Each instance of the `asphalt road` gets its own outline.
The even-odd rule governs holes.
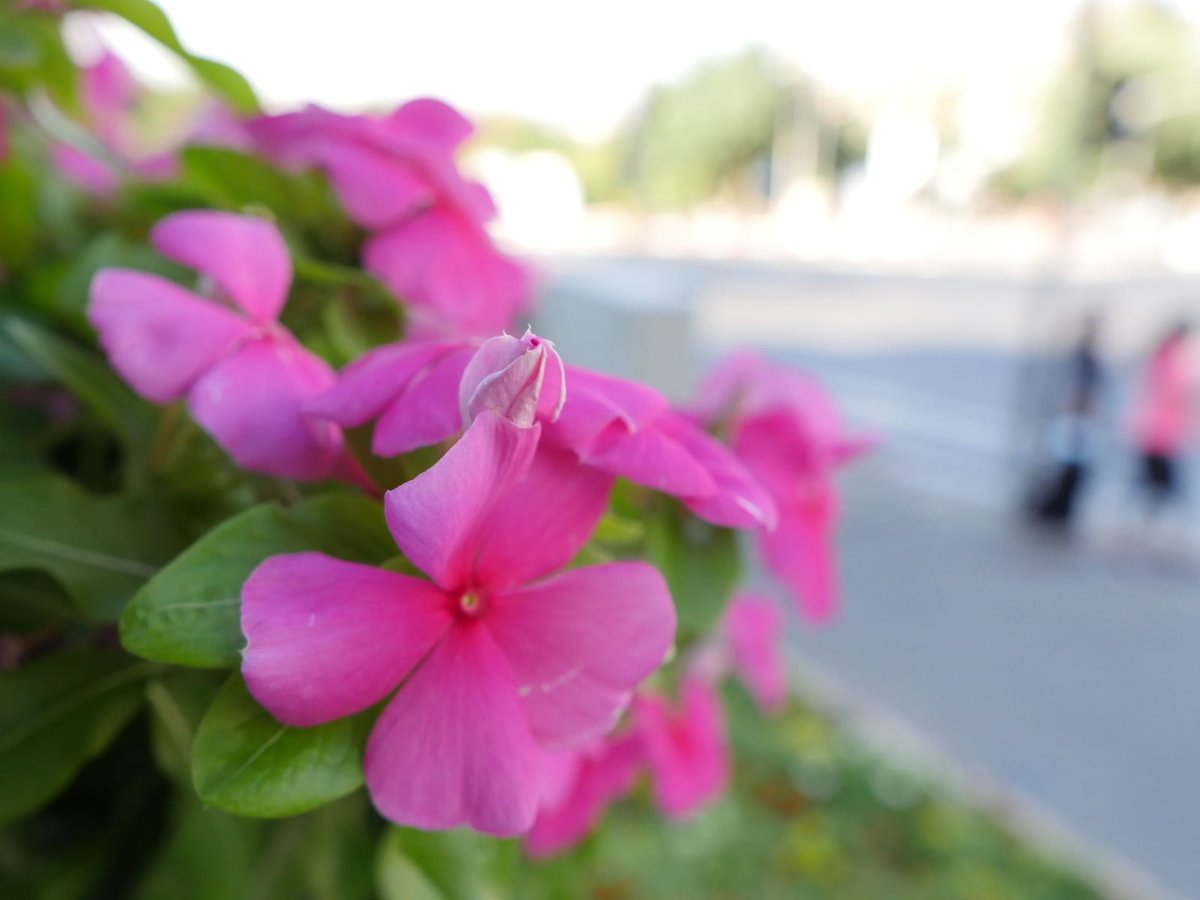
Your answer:
[[[836,393],[852,421],[882,430],[887,442],[873,457],[844,473],[845,503],[840,543],[844,581],[843,611],[835,624],[818,631],[797,628],[795,647],[852,688],[931,736],[961,762],[1041,803],[1086,840],[1119,854],[1183,897],[1200,897],[1200,569],[1189,553],[1199,535],[1194,517],[1148,544],[1129,490],[1131,461],[1121,439],[1120,409],[1135,358],[1157,332],[1199,293],[1194,283],[1153,275],[1112,282],[845,272],[770,265],[610,260],[564,264],[558,272],[587,284],[595,297],[635,281],[639,290],[622,295],[623,331],[641,313],[627,309],[633,295],[661,317],[655,296],[674,298],[664,305],[689,338],[674,368],[693,370],[733,347],[752,346],[813,371]],[[1044,370],[1030,361],[1067,333],[1072,311],[1099,302],[1107,312],[1105,347],[1110,360],[1109,428],[1081,539],[1071,544],[1036,539],[1017,525],[1013,510],[1022,480],[1025,439],[1039,427],[1034,411]]]

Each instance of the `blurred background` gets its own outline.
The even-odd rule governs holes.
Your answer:
[[[1200,3],[1137,0],[1012,0],[992,2],[849,0],[827,5],[744,0],[733,7],[662,0],[581,5],[539,0],[411,5],[349,1],[281,6],[268,0],[165,0],[162,5],[192,50],[239,68],[277,112],[310,100],[344,111],[383,109],[415,95],[442,96],[480,122],[465,164],[491,188],[500,208],[499,238],[541,264],[543,304],[538,326],[570,359],[646,379],[683,400],[703,367],[730,348],[750,346],[811,371],[835,393],[850,420],[884,435],[882,448],[843,476],[843,613],[822,631],[794,629],[799,673],[838,692],[906,747],[921,746],[994,784],[1051,830],[1099,850],[1131,894],[1200,896],[1200,788],[1194,763],[1200,753],[1200,500],[1188,418],[1195,412],[1188,336],[1164,358],[1160,338],[1200,314]],[[148,139],[172,133],[200,99],[174,59],[119,23],[102,23],[100,37],[158,92],[142,112]],[[1149,446],[1140,423],[1163,391],[1174,391],[1174,439]],[[1167,458],[1170,484],[1148,472],[1147,456]],[[95,35],[85,27],[76,40],[84,57]]]

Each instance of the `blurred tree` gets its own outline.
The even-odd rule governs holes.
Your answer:
[[[999,178],[999,187],[1015,194],[1044,193],[1070,196],[1097,179],[1109,175],[1110,161],[1127,157],[1105,152],[1116,145],[1142,143],[1149,148],[1150,168],[1144,173],[1172,185],[1200,184],[1200,106],[1194,99],[1197,93],[1197,31],[1174,8],[1155,2],[1110,5],[1094,2],[1082,11],[1078,24],[1077,49],[1047,93],[1038,126],[1024,156]]]
[[[676,207],[696,203],[725,190],[738,191],[734,183],[757,160],[763,160],[770,152],[778,116],[789,98],[767,56],[757,49],[725,61],[706,64],[678,85],[656,88],[648,98],[627,136],[629,174],[643,203],[655,207]]]

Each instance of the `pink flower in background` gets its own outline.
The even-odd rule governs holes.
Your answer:
[[[532,826],[540,795],[539,756],[543,749],[569,749],[607,733],[638,683],[662,663],[674,636],[674,610],[663,579],[653,567],[636,561],[570,569],[549,578],[581,549],[606,507],[611,479],[550,448],[537,452],[540,426],[522,427],[485,408],[462,437],[433,468],[386,494],[387,523],[401,551],[431,582],[311,553],[274,557],[259,565],[243,588],[244,676],[252,694],[283,723],[304,728],[372,707],[400,687],[375,724],[367,745],[365,763],[367,787],[378,810],[393,821],[431,830],[465,825],[495,835],[516,835]]]
[[[108,156],[102,156],[80,147],[63,143],[52,144],[51,153],[55,166],[64,177],[94,196],[109,197],[115,192],[120,182],[120,166],[126,167],[148,181],[173,177],[177,167],[174,154],[149,155],[139,152],[131,125],[131,117],[137,94],[137,86],[121,59],[106,49],[95,63],[81,68],[80,88],[85,123]]]
[[[835,610],[837,589],[832,541],[837,505],[832,476],[835,469],[875,444],[876,438],[848,433],[833,402],[818,384],[787,367],[771,364],[752,353],[729,357],[702,382],[696,411],[705,422],[728,429],[732,449],[770,494],[778,511],[778,527],[759,531],[759,544],[768,568],[793,594],[802,613],[814,621],[826,620]]]
[[[473,131],[472,124],[451,107],[434,99],[418,99],[405,104],[386,117],[343,116],[312,106],[296,113],[257,119],[249,125],[262,152],[279,162],[297,167],[318,167],[325,171],[349,217],[374,234],[363,247],[364,265],[411,308],[410,336],[448,338],[494,334],[510,326],[517,313],[527,307],[532,285],[527,269],[494,247],[484,224],[495,216],[495,207],[484,186],[464,179],[454,163],[454,152]]]
[[[437,205],[371,238],[364,247],[364,266],[399,297],[413,305],[412,325],[416,334],[439,335],[486,335],[509,327],[517,315],[528,308],[532,290],[532,276],[522,264],[496,249],[481,223],[453,209]]]
[[[524,840],[524,850],[531,856],[537,858],[552,856],[574,845],[596,826],[608,806],[631,790],[644,764],[644,747],[641,737],[635,732],[628,732],[577,750],[544,754],[542,762],[542,792],[537,818]]]
[[[149,152],[140,145],[133,126],[133,112],[138,93],[138,86],[121,60],[106,49],[95,63],[81,68],[80,86],[85,125],[92,133],[104,154],[99,154],[89,149],[59,142],[51,146],[52,161],[59,172],[70,181],[94,196],[109,197],[118,189],[123,171],[128,171],[146,182],[172,179],[178,172],[177,150],[183,145],[208,144],[244,149],[249,146],[249,137],[241,122],[224,103],[213,98],[207,98],[186,131],[161,152]]]
[[[638,694],[634,707],[635,729],[643,741],[645,754],[652,776],[654,798],[661,811],[669,817],[679,819],[690,816],[725,790],[729,776],[729,754],[720,699],[714,686],[705,679],[689,674],[681,681],[679,706],[672,706],[664,698],[648,693]]]
[[[103,269],[93,279],[87,314],[112,365],[141,397],[163,404],[185,396],[192,415],[241,466],[256,471],[302,480],[320,480],[337,474],[358,478],[344,447],[340,429],[330,422],[310,418],[301,412],[302,401],[331,387],[336,377],[328,365],[300,345],[277,321],[291,282],[291,265],[287,247],[274,227],[263,219],[198,209],[175,214],[159,222],[151,232],[151,242],[163,256],[196,269],[212,281],[217,299],[205,298],[156,275],[125,269]]]
[[[785,705],[788,693],[788,677],[780,646],[783,624],[782,609],[768,597],[744,591],[734,597],[726,612],[723,624],[724,635],[734,669],[761,708],[766,711],[777,712]]]

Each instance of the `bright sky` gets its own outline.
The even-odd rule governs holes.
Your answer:
[[[246,75],[272,107],[289,107],[309,99],[342,109],[389,105],[417,95],[438,95],[474,114],[510,113],[557,125],[581,137],[598,137],[614,127],[652,84],[677,79],[705,59],[730,55],[752,44],[768,46],[838,89],[863,94],[899,85],[906,90],[931,81],[1008,71],[1050,57],[1061,44],[1064,25],[1082,0],[742,0],[719,2],[700,0],[441,0],[419,3],[396,0],[160,0],[186,45],[195,52],[229,63]],[[168,84],[179,81],[168,61],[121,28],[104,28],[105,39],[148,81]]]

